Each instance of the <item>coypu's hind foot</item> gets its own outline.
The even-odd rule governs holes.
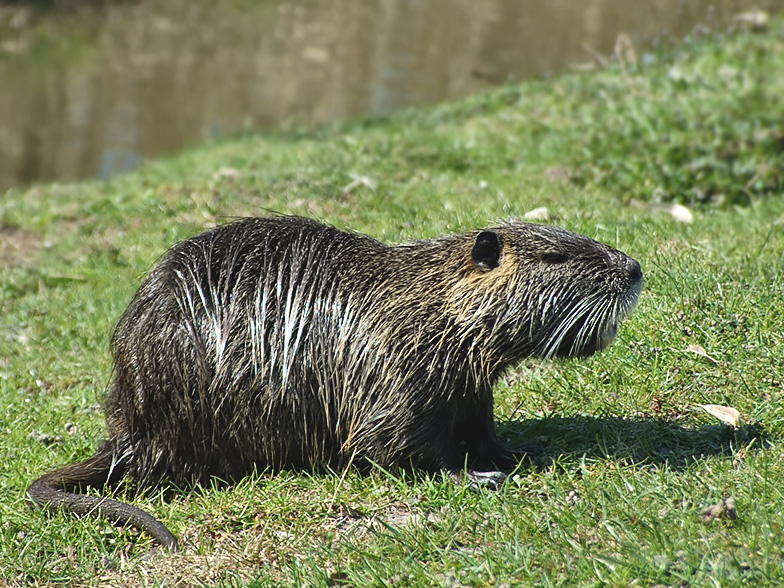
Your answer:
[[[28,501],[33,507],[41,507],[51,511],[62,509],[80,516],[104,516],[118,526],[132,525],[150,534],[166,548],[172,551],[178,551],[178,542],[172,533],[163,524],[148,513],[134,506],[109,498],[79,494],[85,486],[101,488],[124,476],[124,472],[116,465],[112,445],[107,442],[100,447],[94,456],[84,461],[57,469],[39,478],[31,484],[27,491]]]
[[[472,463],[472,467],[451,468],[447,469],[453,479],[461,483],[468,480],[472,489],[486,488],[496,490],[500,488],[511,472],[524,463],[537,464],[545,449],[543,445],[533,442],[513,447],[508,446],[492,436],[481,444],[482,452],[482,457]],[[479,446],[474,439],[474,448]]]

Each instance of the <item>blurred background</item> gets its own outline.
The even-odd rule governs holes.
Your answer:
[[[297,124],[333,121],[361,115],[384,115],[399,109],[451,99],[497,85],[569,70],[591,70],[615,58],[630,61],[653,59],[647,51],[663,43],[685,42],[706,32],[737,26],[764,26],[766,15],[783,9],[784,0],[642,0],[635,2],[620,0],[345,0],[67,0],[0,2],[0,192],[37,181],[103,178],[135,168],[151,158],[239,132],[286,128]]]

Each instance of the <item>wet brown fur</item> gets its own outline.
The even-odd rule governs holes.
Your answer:
[[[101,513],[120,524],[133,524],[153,534],[162,543],[176,550],[177,542],[165,526],[140,509],[112,500],[81,494],[85,486],[101,487],[129,477],[137,486],[239,479],[254,469],[375,464],[460,473],[478,482],[498,479],[515,464],[515,458],[494,433],[492,386],[505,369],[526,356],[586,356],[606,346],[614,338],[618,323],[633,310],[643,279],[638,263],[610,247],[554,227],[511,221],[494,228],[393,247],[304,218],[280,216],[236,221],[175,245],[146,278],[119,322],[113,338],[114,373],[105,404],[110,439],[90,459],[45,474],[27,490],[33,503],[83,514]]]

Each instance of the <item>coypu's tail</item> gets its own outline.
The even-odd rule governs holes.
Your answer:
[[[52,510],[63,509],[78,515],[103,515],[117,525],[132,525],[150,534],[165,547],[173,551],[179,550],[177,540],[165,525],[146,512],[136,507],[112,499],[81,494],[79,493],[84,486],[102,487],[121,478],[125,474],[116,467],[115,454],[111,443],[105,442],[92,457],[84,461],[57,469],[39,478],[29,487],[27,492],[29,501],[35,506],[39,506]]]

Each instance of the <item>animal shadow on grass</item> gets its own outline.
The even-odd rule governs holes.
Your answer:
[[[499,436],[514,447],[524,447],[532,442],[541,446],[541,453],[530,457],[534,467],[544,469],[560,456],[584,456],[590,458],[615,458],[629,464],[665,464],[672,468],[683,468],[697,459],[713,456],[731,456],[741,448],[750,446],[753,440],[755,446],[764,448],[769,444],[764,427],[757,423],[743,425],[735,429],[723,424],[691,427],[683,426],[663,418],[629,418],[606,416],[575,416],[571,417],[549,417],[534,420],[498,422],[497,427]]]

